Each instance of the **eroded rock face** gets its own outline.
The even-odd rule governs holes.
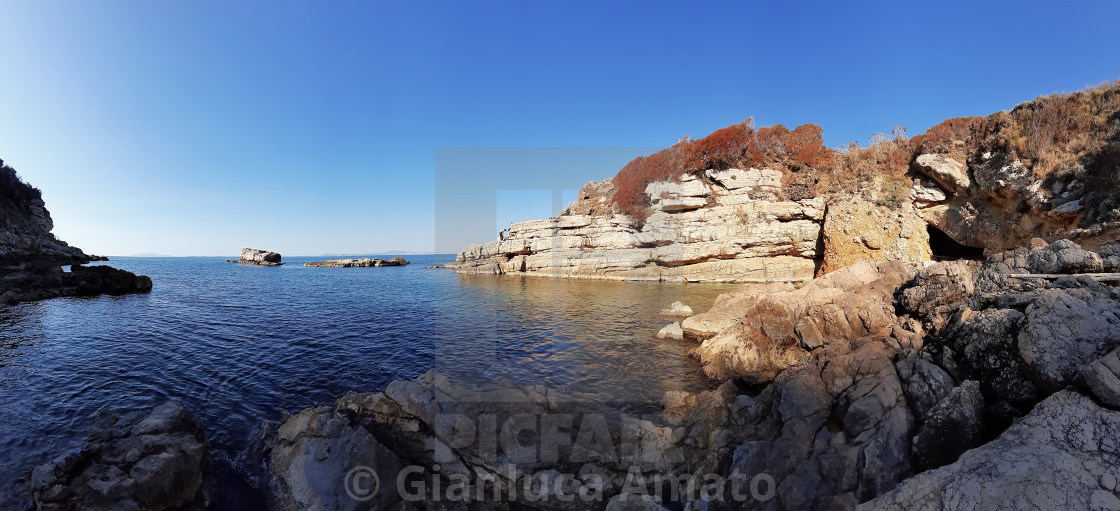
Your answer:
[[[91,510],[98,509],[163,510],[205,510],[209,502],[209,483],[210,457],[203,427],[177,402],[169,402],[145,412],[102,411],[91,426],[85,447],[81,451],[61,456],[52,463],[36,467],[32,473],[30,483],[34,505],[40,510]]]
[[[679,181],[651,183],[646,191],[652,202],[652,213],[639,229],[628,216],[614,213],[609,205],[614,186],[604,182],[586,184],[578,199],[556,218],[515,224],[498,240],[465,248],[449,267],[461,272],[636,280],[753,282],[802,282],[811,279],[816,268],[817,246],[824,213],[824,200],[780,201],[777,195],[781,182],[781,172],[767,169],[711,171],[700,177],[684,175]]]
[[[1025,417],[992,442],[964,453],[956,463],[914,476],[888,493],[860,506],[860,510],[918,509],[923,510],[985,509],[998,510],[1041,509],[1114,509],[1119,505],[1116,467],[1120,465],[1120,451],[1117,447],[1116,431],[1120,430],[1120,412],[1103,409],[1087,397],[1070,391],[1060,391],[1043,401]]]
[[[914,208],[907,203],[897,210],[876,205],[862,199],[854,197],[832,202],[828,207],[823,229],[824,253],[820,274],[838,270],[861,261],[871,262],[888,261],[922,262],[930,260],[932,256],[926,222],[916,213]]]

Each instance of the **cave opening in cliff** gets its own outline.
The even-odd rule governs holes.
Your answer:
[[[929,236],[929,242],[932,253],[933,260],[937,261],[956,260],[984,260],[984,250],[981,248],[964,245],[953,239],[937,227],[928,224],[927,229]]]

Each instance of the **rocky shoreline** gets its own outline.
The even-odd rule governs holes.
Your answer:
[[[392,481],[400,467],[417,466],[415,477],[429,481],[424,499],[433,500],[431,480],[462,481],[469,488],[541,488],[540,477],[573,474],[572,488],[602,480],[601,499],[594,504],[563,502],[554,487],[533,509],[616,509],[623,491],[655,493],[650,485],[625,486],[630,470],[682,480],[716,473],[726,481],[765,474],[775,485],[765,499],[735,500],[728,487],[706,509],[825,509],[968,508],[968,503],[994,509],[1014,509],[1027,502],[1040,507],[1079,509],[1120,504],[1120,490],[1109,467],[1120,466],[1120,455],[1113,438],[1119,426],[1120,289],[1075,274],[1118,271],[1120,260],[1114,252],[1089,252],[1066,240],[1050,244],[1036,241],[1033,247],[997,254],[985,262],[865,263],[825,275],[799,290],[778,284],[749,285],[722,297],[712,309],[681,322],[709,374],[725,382],[716,390],[695,394],[668,392],[660,415],[635,417],[544,388],[504,386],[481,389],[455,384],[432,372],[414,382],[396,381],[380,393],[348,394],[331,406],[308,409],[285,421],[264,444],[277,509],[303,509],[341,500],[337,487],[316,485],[312,474],[344,474],[357,464],[377,467],[381,481]],[[578,444],[579,427],[571,427],[555,461],[532,456],[523,464],[505,450],[492,457],[482,436],[463,439],[461,431],[480,427],[489,415],[500,423],[525,414],[539,418],[603,416],[604,443],[589,447]],[[645,510],[677,504],[693,510],[702,500],[694,495],[643,503]],[[396,496],[379,494],[378,509],[403,504]],[[1012,274],[1071,274],[1061,279],[1013,278]],[[508,501],[482,499],[487,505],[512,506]]]
[[[54,224],[38,189],[20,181],[11,167],[5,166],[0,159],[0,176],[6,185],[0,196],[0,305],[14,305],[21,302],[63,297],[84,297],[104,294],[115,295],[151,292],[152,282],[149,277],[105,266],[82,266],[92,261],[108,261],[105,256],[91,256],[59,239],[52,232]],[[63,266],[70,266],[70,271],[64,271]]]
[[[421,508],[580,509],[1019,509],[1023,507],[1109,510],[1120,504],[1120,490],[1114,470],[1120,463],[1115,437],[1120,419],[1120,289],[1085,275],[1120,272],[1120,255],[1115,250],[1087,251],[1069,241],[1036,242],[1032,246],[994,255],[986,261],[860,263],[822,276],[800,289],[786,284],[747,285],[720,297],[710,310],[680,320],[684,341],[697,344],[693,353],[721,386],[705,393],[666,392],[658,414],[631,415],[592,396],[565,395],[543,387],[463,385],[431,372],[413,381],[394,381],[381,392],[346,394],[331,405],[305,409],[278,424],[266,422],[250,451],[266,470],[261,487],[274,509],[417,509]],[[363,481],[379,480],[380,491],[354,495],[370,485],[351,486],[355,471],[366,470]],[[683,303],[666,311],[684,314]]]

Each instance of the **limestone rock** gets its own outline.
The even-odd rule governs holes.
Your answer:
[[[338,268],[361,267],[405,266],[410,263],[401,256],[395,256],[387,260],[376,258],[351,258],[335,259],[318,262],[309,262],[304,264],[304,266],[311,267],[329,267]]]
[[[33,501],[37,509],[66,510],[107,509],[164,510],[206,510],[209,500],[209,483],[210,457],[203,427],[177,402],[169,402],[145,412],[125,412],[103,410],[98,415],[89,433],[85,447],[78,452],[61,456],[51,463],[36,467],[32,473],[30,484]]]
[[[931,361],[928,356],[922,357],[926,353],[914,351],[896,362],[896,369],[903,384],[907,400],[915,417],[922,418],[936,405],[949,396],[954,387],[953,379],[946,371]]]
[[[898,210],[876,205],[859,198],[849,198],[829,205],[822,232],[824,243],[823,263],[818,273],[823,274],[863,261],[872,262],[891,260],[913,262],[929,261],[932,256],[926,224],[908,204]]]
[[[282,264],[281,257],[279,253],[250,248],[241,248],[239,259],[231,262],[236,262],[246,264],[265,266],[277,266]]]
[[[780,190],[781,172],[768,169],[730,169],[699,176],[683,176],[675,180],[651,183],[646,189],[652,205],[651,215],[640,226],[608,205],[613,183],[586,184],[577,199],[556,218],[516,223],[497,240],[466,247],[448,267],[464,273],[519,274],[559,277],[624,280],[743,282],[803,282],[811,279],[816,268],[817,245],[824,214],[823,200],[816,198],[797,201],[780,201],[774,192]]]
[[[662,328],[657,335],[658,338],[668,338],[678,340],[684,339],[684,333],[680,326],[680,322],[675,322]]]
[[[1072,241],[1066,240],[1058,240],[1038,250],[1031,251],[1027,259],[1027,263],[1032,273],[1058,274],[1069,273],[1097,273],[1105,270],[1105,260],[1097,253],[1085,250]]]
[[[488,487],[483,501],[474,504],[485,509],[508,502],[509,489],[515,485],[520,496],[527,487],[545,499],[531,504],[532,508],[567,510],[602,509],[625,488],[625,478],[632,467],[677,478],[696,471],[704,474],[718,464],[718,440],[734,385],[726,384],[716,390],[680,396],[679,421],[649,416],[630,416],[597,404],[598,399],[582,400],[540,387],[520,387],[507,383],[478,388],[454,383],[432,371],[413,381],[394,381],[381,393],[348,393],[331,406],[306,409],[286,420],[264,446],[275,504],[280,509],[395,509],[408,506],[394,490],[397,475],[404,465],[418,468],[417,476],[426,480],[453,475],[467,479],[471,495],[477,495],[477,485],[498,485],[506,498],[493,499],[493,487]],[[595,430],[601,436],[596,442],[569,436],[567,442],[560,441],[555,455],[541,454],[535,442],[524,451],[508,432],[478,430],[488,420],[501,427],[511,424],[533,430],[549,420],[560,420],[558,434]],[[561,500],[550,483],[566,473],[598,478],[603,486],[600,501]],[[342,482],[354,467],[372,467],[383,488],[368,501],[356,504]],[[492,450],[473,440],[478,433],[497,443]],[[578,490],[581,483],[571,479],[566,494]],[[429,484],[423,499],[433,502],[433,486]],[[684,499],[698,504],[698,495]]]
[[[1081,367],[1079,371],[1082,378],[1093,394],[1104,404],[1115,409],[1120,409],[1120,348],[1097,360]]]
[[[892,302],[894,289],[914,275],[914,266],[892,261],[875,265],[863,262],[816,279],[802,288],[776,292],[760,286],[745,287],[743,291],[748,296],[716,303],[709,313],[690,318],[681,324],[685,332],[694,336],[710,328],[717,331],[692,352],[703,362],[707,375],[719,379],[738,377],[754,383],[765,383],[795,363],[810,351],[831,343],[841,343],[868,336],[890,335],[898,323]],[[709,326],[704,323],[720,317],[717,324]]]
[[[913,441],[913,450],[918,469],[922,470],[939,467],[954,461],[966,450],[971,447],[979,440],[984,410],[984,399],[980,392],[980,386],[978,382],[970,380],[964,382],[960,387],[954,388],[948,396],[927,412],[923,419],[923,423]]]
[[[354,424],[342,413],[329,407],[309,408],[287,420],[279,430],[268,460],[271,471],[278,476],[273,479],[276,508],[285,510],[326,509],[338,510],[384,509],[397,500],[395,481],[404,465],[393,452],[381,444],[359,424]],[[358,495],[362,500],[355,499],[343,491],[342,484],[355,484],[353,470],[365,470],[360,486],[350,490],[366,492]]]
[[[915,161],[917,169],[949,191],[956,193],[965,192],[971,185],[967,165],[948,156],[937,154],[924,154],[918,156]]]
[[[668,308],[661,311],[661,314],[666,315],[674,315],[689,316],[693,315],[693,309],[679,301],[675,301]]]
[[[982,509],[995,510],[1042,509],[1107,509],[1116,499],[1115,468],[1120,465],[1120,455],[1116,448],[1115,432],[1120,430],[1120,413],[1102,408],[1087,397],[1065,390],[1054,394],[1041,403],[1029,414],[994,441],[966,452],[954,463],[910,478],[891,491],[858,507],[861,511],[904,509],[931,510]],[[1102,488],[1104,480],[1113,483],[1110,488]]]
[[[1053,389],[1059,388],[1074,379],[1080,366],[1094,361],[1120,345],[1120,303],[1104,295],[1083,289],[1049,289],[1038,293],[1026,311],[1026,317],[1018,337],[1018,348],[1026,368],[1038,385]]]

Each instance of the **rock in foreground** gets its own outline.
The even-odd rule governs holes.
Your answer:
[[[892,491],[862,506],[859,510],[885,510],[904,509],[927,510],[960,509],[1012,510],[1025,509],[1120,509],[1117,480],[1120,454],[1117,450],[1116,435],[1120,428],[1120,413],[1100,407],[1087,397],[1070,391],[1062,391],[1049,397],[995,441],[963,454],[956,463],[911,478]]]
[[[238,260],[230,260],[226,262],[235,262],[243,264],[248,264],[264,266],[278,266],[282,264],[282,258],[279,253],[257,249],[249,248],[242,248],[240,252],[240,256]]]
[[[338,268],[363,267],[405,266],[410,263],[401,256],[396,256],[386,260],[375,258],[347,258],[305,263],[304,266],[311,267],[327,267]]]
[[[106,266],[88,266],[73,265],[70,272],[63,272],[60,267],[38,268],[32,271],[18,272],[3,276],[4,286],[0,291],[0,304],[11,305],[24,301],[33,301],[52,298],[73,296],[86,297],[104,294],[119,295],[134,293],[149,293],[152,288],[152,282],[149,277]]]
[[[61,456],[51,463],[36,467],[32,473],[30,483],[34,506],[41,510],[205,510],[209,502],[209,483],[210,459],[207,442],[203,428],[178,402],[169,402],[144,412],[101,411],[89,431],[85,447],[78,452]]]

